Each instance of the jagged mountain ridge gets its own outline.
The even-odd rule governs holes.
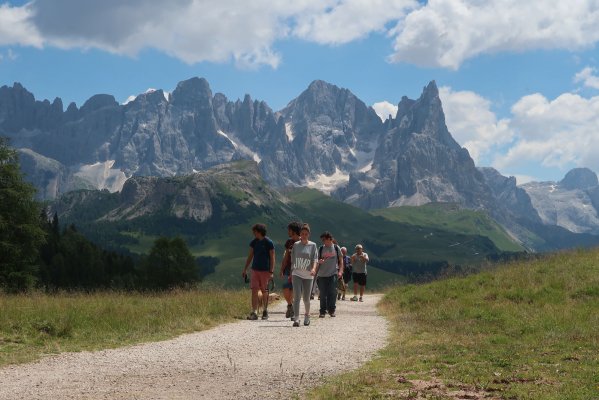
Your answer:
[[[599,182],[595,173],[588,168],[575,168],[567,173],[560,182],[532,182],[522,185],[522,189],[526,191],[543,224],[560,226],[572,232],[581,233],[599,234]]]
[[[93,190],[81,190],[70,192],[60,197],[52,203],[51,212],[57,212],[61,219],[73,222],[82,221],[89,223],[105,223],[109,225],[115,222],[125,223],[147,219],[163,219],[173,221],[189,221],[194,227],[209,221],[213,224],[223,224],[227,221],[244,221],[242,215],[258,215],[264,210],[277,210],[292,215],[285,203],[289,201],[277,192],[267,187],[260,174],[257,163],[250,161],[239,161],[232,163],[220,164],[205,171],[173,177],[133,177],[126,181],[121,191],[116,193]]]
[[[313,82],[308,89],[281,112],[274,113],[266,103],[254,100],[248,95],[241,101],[231,102],[221,93],[213,95],[206,79],[194,78],[179,83],[167,101],[162,90],[146,92],[124,105],[119,105],[111,95],[94,95],[79,109],[72,103],[63,114],[61,100],[39,102],[19,84],[0,88],[0,133],[10,137],[14,145],[58,162],[72,175],[85,166],[110,162],[115,171],[121,171],[127,176],[171,176],[188,174],[219,164],[240,159],[253,159],[260,163],[262,173],[269,182],[277,186],[302,185],[314,177],[329,175],[339,169],[346,175],[358,162],[352,154],[362,148],[374,152],[361,138],[381,133],[382,123],[372,108],[368,107],[347,90],[319,81]],[[56,193],[43,193],[51,198],[72,187],[56,187]],[[53,180],[60,180],[55,171],[48,171]],[[48,182],[35,182],[38,187],[48,186]]]
[[[518,191],[511,179],[476,168],[466,149],[460,147],[448,131],[437,87],[434,81],[427,85],[418,99],[401,98],[396,116],[382,122],[371,107],[367,106],[350,91],[322,81],[315,81],[281,111],[275,113],[265,102],[254,100],[247,94],[243,100],[229,101],[222,93],[213,94],[206,79],[194,78],[181,82],[169,97],[161,90],[149,91],[120,106],[111,95],[94,95],[79,109],[71,103],[63,113],[61,99],[41,102],[19,84],[0,87],[0,134],[8,136],[30,162],[24,163],[24,169],[46,199],[74,189],[92,187],[120,190],[127,177],[138,176],[170,177],[188,174],[235,160],[252,159],[258,162],[262,176],[273,186],[308,186],[330,193],[337,198],[366,209],[437,202],[453,202],[472,209],[485,210],[527,246],[538,249],[538,241],[527,241],[548,219],[541,218],[526,191]]]

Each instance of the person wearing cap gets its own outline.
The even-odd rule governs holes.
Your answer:
[[[367,253],[363,252],[363,247],[360,243],[355,246],[355,253],[351,257],[351,263],[353,270],[352,278],[354,281],[354,297],[350,300],[363,302],[363,296],[367,280],[367,264],[369,260]],[[360,296],[358,300],[358,288],[359,286]]]

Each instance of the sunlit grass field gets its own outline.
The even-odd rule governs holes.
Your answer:
[[[242,290],[225,290],[218,288],[200,286],[196,289],[173,291],[157,294],[123,293],[119,292],[79,293],[63,293],[52,295],[37,293],[25,295],[10,295],[0,294],[0,366],[33,361],[45,355],[62,352],[113,348],[136,343],[162,340],[186,333],[208,329],[218,324],[230,321],[245,315],[249,306],[249,293]]]
[[[545,399],[599,399],[599,250],[573,251],[547,256],[535,261],[521,262],[462,278],[449,279],[424,285],[399,286],[388,291],[379,308],[391,320],[391,342],[376,359],[357,371],[331,380],[327,385],[312,392],[310,398],[325,399],[342,398],[346,399],[421,398],[447,399],[460,398]],[[470,397],[458,397],[460,390]]]

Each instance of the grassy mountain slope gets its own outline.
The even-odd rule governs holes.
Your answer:
[[[486,236],[459,233],[438,227],[426,227],[389,220],[335,200],[313,189],[294,189],[280,193],[271,189],[261,178],[256,163],[243,161],[219,167],[194,175],[174,178],[134,178],[127,182],[121,193],[82,191],[68,194],[60,198],[54,206],[62,223],[74,223],[82,232],[101,245],[126,248],[137,253],[147,253],[155,239],[161,235],[170,236],[181,235],[186,238],[195,256],[217,257],[219,262],[214,273],[207,276],[207,280],[230,285],[241,285],[240,272],[246,259],[249,243],[252,237],[250,227],[260,221],[268,225],[268,234],[275,242],[279,263],[283,252],[282,245],[287,238],[286,226],[291,219],[308,222],[312,227],[312,240],[320,244],[319,233],[330,230],[342,246],[346,246],[352,253],[355,244],[362,243],[371,257],[371,283],[374,288],[378,283],[387,285],[405,279],[397,274],[410,275],[435,274],[448,265],[477,265],[485,262],[487,258],[501,253],[497,246]]]
[[[381,311],[392,321],[392,335],[390,344],[379,357],[358,371],[332,380],[330,384],[314,393],[314,398],[346,398],[351,399],[374,398],[472,398],[537,399],[599,399],[599,285],[599,249],[592,250],[564,252],[529,261],[523,261],[463,278],[443,280],[424,285],[399,286],[389,291],[380,306]],[[461,391],[466,392],[469,397],[455,395]]]
[[[463,209],[454,204],[444,203],[430,203],[425,205],[416,207],[406,206],[374,210],[370,213],[395,221],[415,225],[433,227],[459,233],[485,236],[491,239],[500,250],[516,252],[525,250],[524,248],[510,238],[503,228],[487,215],[483,212]]]

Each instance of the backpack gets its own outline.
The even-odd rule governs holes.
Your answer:
[[[337,260],[339,259],[340,255],[340,249],[338,245],[336,244],[334,244],[334,246],[337,256]],[[323,245],[322,244],[319,248],[318,253],[318,257],[319,259],[322,258]]]
[[[344,272],[343,276],[345,283],[349,283],[351,281],[352,275],[352,271],[351,258],[347,255],[343,257],[344,267]]]

